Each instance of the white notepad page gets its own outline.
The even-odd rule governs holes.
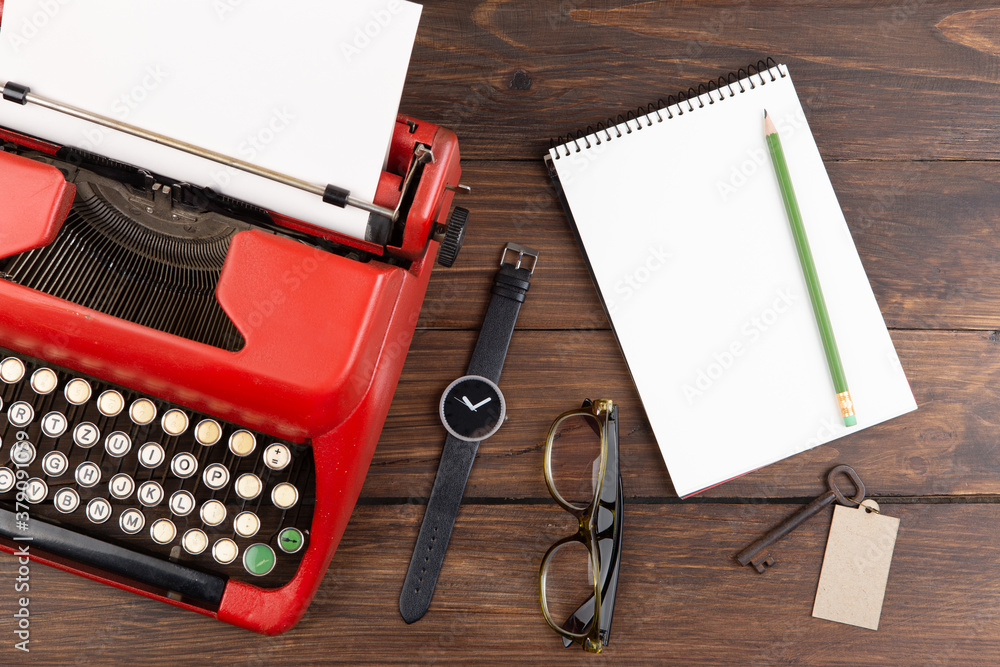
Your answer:
[[[421,9],[419,5],[399,0],[283,0],[276,2],[185,0],[102,0],[98,2],[70,2],[47,0],[6,0],[0,32],[0,79],[29,86],[34,93],[322,185],[334,184],[369,202],[373,199],[390,140]],[[47,110],[0,101],[0,125],[61,144],[78,147],[220,192],[301,220],[363,239],[369,214],[355,209],[339,209],[311,194]]]
[[[730,90],[705,96],[666,111],[629,123],[631,133],[593,135],[549,152],[593,273],[677,493],[684,496],[917,408],[786,67],[780,66],[736,85]],[[762,114],[766,107],[779,131],[857,414],[857,426],[844,427],[824,350],[765,141]]]

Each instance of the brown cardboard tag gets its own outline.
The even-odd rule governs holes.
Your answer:
[[[860,507],[852,508],[836,505],[825,553],[813,611],[814,617],[877,630],[892,556],[899,526],[899,519],[878,514],[878,503],[866,499]]]

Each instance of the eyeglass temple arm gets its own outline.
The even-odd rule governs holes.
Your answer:
[[[617,582],[620,569],[616,567],[608,574],[608,578],[602,588],[602,600],[600,638],[604,645],[609,644],[611,627],[617,589]],[[563,625],[563,629],[576,634],[582,633],[593,622],[594,614],[594,597],[590,596],[566,621]],[[619,553],[617,561],[620,565],[620,554],[622,529],[620,517],[616,517],[617,528],[615,532],[617,537],[614,547]],[[619,474],[618,483],[618,495],[620,502],[623,495],[622,481]],[[563,645],[567,648],[573,645],[573,641],[563,637]]]
[[[618,445],[617,405],[611,413],[609,422],[612,426],[608,433],[609,454],[613,455],[615,472],[617,479],[617,499],[619,510],[616,514],[614,532],[616,537],[613,547],[618,557],[616,562],[620,563],[621,538],[622,532],[624,495],[620,469],[620,461]],[[604,645],[610,641],[610,632],[617,588],[619,570],[617,566],[607,575],[608,579],[602,583],[602,600],[600,638]],[[562,627],[569,632],[580,634],[594,621],[594,599],[591,595],[566,621]],[[564,647],[569,647],[575,642],[563,637]],[[584,403],[584,409],[593,403],[588,399]]]

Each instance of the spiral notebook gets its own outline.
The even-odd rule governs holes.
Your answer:
[[[687,496],[776,461],[916,409],[916,405],[786,67],[763,62],[752,67],[553,142],[546,159],[634,381],[678,496]],[[844,427],[823,347],[764,138],[762,115],[765,107],[779,130],[856,409],[858,426]]]

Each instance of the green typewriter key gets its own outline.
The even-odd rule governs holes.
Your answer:
[[[282,530],[279,536],[279,548],[286,553],[296,553],[302,548],[304,541],[304,537],[301,531],[296,528],[287,528]]]
[[[243,562],[245,569],[251,574],[257,576],[263,576],[269,574],[274,567],[276,558],[273,550],[265,544],[260,543],[256,543],[247,548],[244,553]]]

